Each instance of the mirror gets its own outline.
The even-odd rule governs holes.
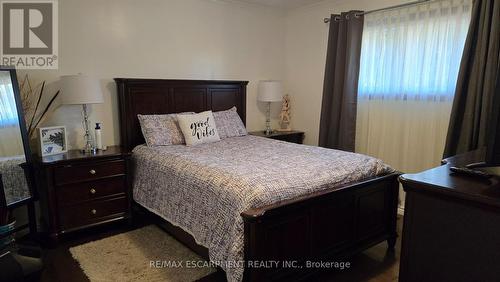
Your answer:
[[[31,162],[31,155],[22,106],[18,83],[15,69],[2,67],[0,65],[0,174],[2,175],[3,191],[0,191],[0,203],[4,201],[7,207],[12,207],[25,202],[30,199],[32,195],[27,175],[30,175],[29,171]]]

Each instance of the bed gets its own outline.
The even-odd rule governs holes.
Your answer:
[[[116,79],[119,97],[122,146],[133,152],[134,199],[137,204],[165,220],[171,234],[204,257],[220,263],[230,281],[256,281],[301,279],[320,269],[302,267],[306,261],[327,261],[342,260],[386,239],[390,250],[394,247],[396,236],[396,215],[398,194],[397,173],[376,159],[361,155],[250,136],[228,138],[218,142],[191,147],[181,145],[150,148],[144,144],[136,114],[158,114],[209,110],[218,111],[237,106],[239,116],[245,121],[246,81],[214,81],[135,79]],[[260,264],[267,261],[280,261],[275,265]]]

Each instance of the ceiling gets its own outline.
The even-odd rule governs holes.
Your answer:
[[[276,7],[278,8],[289,9],[296,8],[301,6],[308,5],[324,1],[325,0],[240,0],[240,1],[249,3],[258,4]]]

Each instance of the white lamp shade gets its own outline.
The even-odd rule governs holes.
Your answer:
[[[102,92],[98,80],[85,75],[78,74],[80,75],[72,75],[62,76],[60,82],[61,99],[61,103],[69,105],[76,104],[82,105],[85,104],[98,104],[104,102]]]
[[[261,80],[260,82],[259,80],[258,91],[258,101],[265,102],[278,102],[282,100],[283,93],[283,89],[281,81],[273,80]]]

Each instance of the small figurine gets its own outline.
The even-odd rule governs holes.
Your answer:
[[[281,113],[280,114],[280,129],[277,130],[279,131],[291,131],[290,122],[290,98],[288,94],[287,94],[283,96]]]

